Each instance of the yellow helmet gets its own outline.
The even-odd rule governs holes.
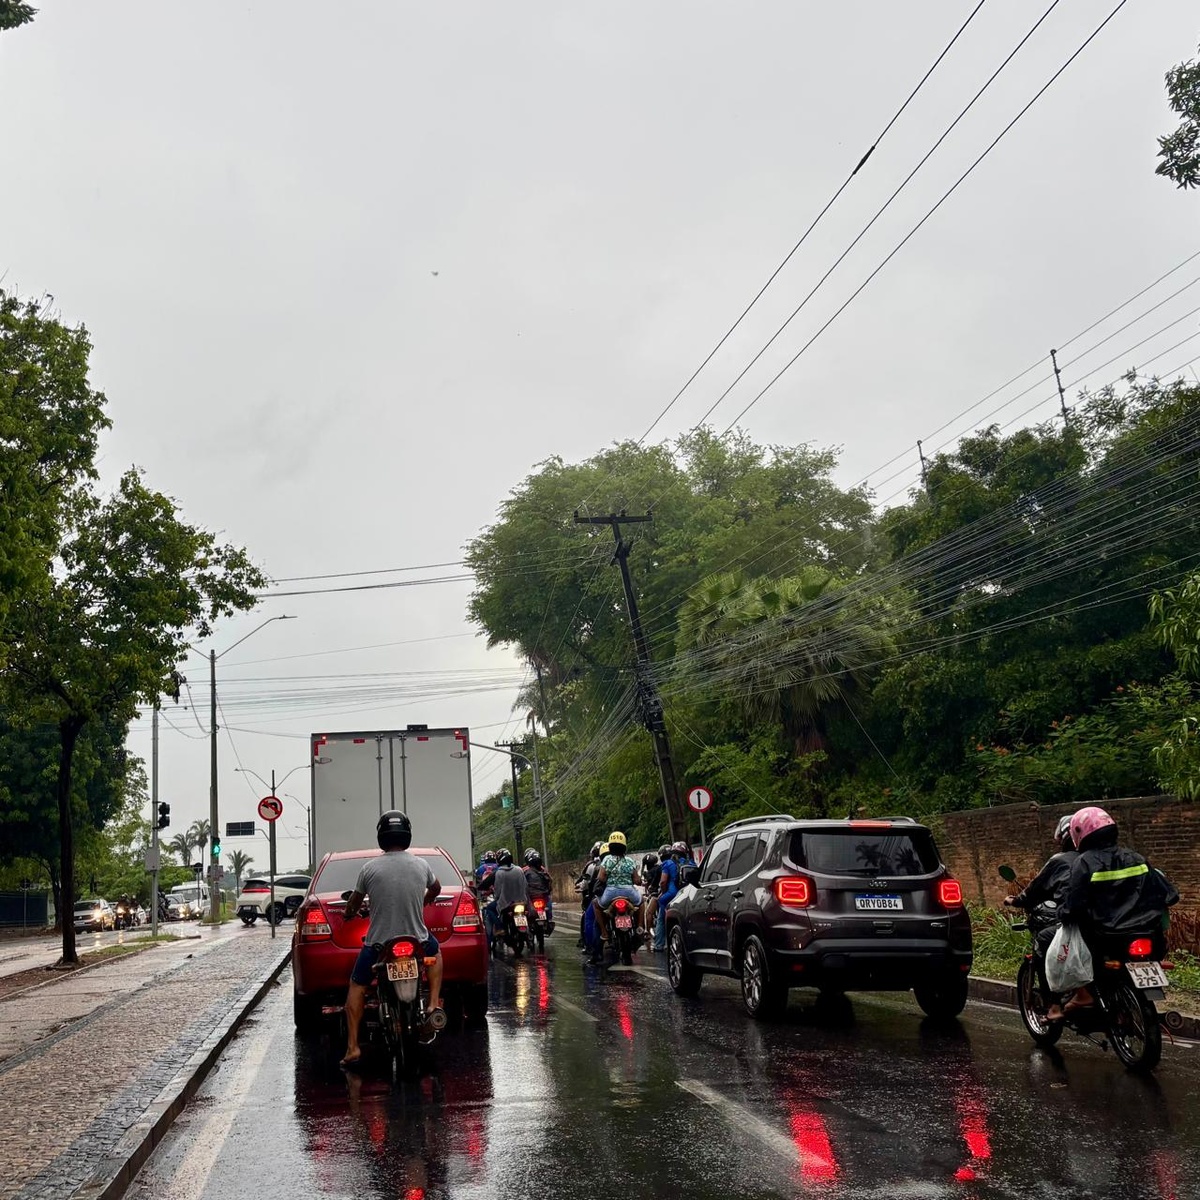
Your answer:
[[[609,846],[616,845],[627,846],[626,838],[623,832],[619,831],[613,831],[609,837]]]
[[[602,856],[609,854],[609,842],[604,842],[599,845],[599,852]]]

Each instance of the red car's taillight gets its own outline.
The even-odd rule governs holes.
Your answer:
[[[482,923],[477,902],[470,892],[465,890],[461,893],[455,914],[452,921],[453,930],[478,930],[482,928]]]
[[[1131,958],[1150,958],[1153,952],[1153,944],[1151,939],[1147,938],[1137,938],[1130,942],[1128,953]]]
[[[300,938],[307,941],[323,940],[331,937],[332,932],[328,917],[319,900],[315,900],[298,914],[297,926]]]
[[[812,904],[814,899],[814,889],[811,880],[805,877],[779,877],[774,882],[774,893],[777,900],[781,905],[792,907],[806,907]]]
[[[951,878],[945,878],[938,882],[938,898],[941,905],[947,908],[961,907],[963,903],[963,895],[960,882]]]

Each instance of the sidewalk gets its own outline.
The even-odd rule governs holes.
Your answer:
[[[162,1106],[164,1094],[179,1090],[188,1071],[196,1071],[198,1053],[229,1033],[260,989],[281,969],[290,950],[290,938],[269,939],[269,930],[230,925],[204,930],[198,939],[162,944],[138,954],[63,977],[0,1002],[0,1102],[7,1117],[0,1129],[0,1198],[66,1197],[118,1160],[140,1127],[150,1136],[147,1115]]]

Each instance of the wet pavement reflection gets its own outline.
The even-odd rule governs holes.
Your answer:
[[[903,997],[858,997],[828,1004],[798,992],[783,1022],[757,1025],[743,1015],[735,985],[707,979],[698,1000],[681,1002],[667,987],[659,958],[606,973],[582,964],[564,941],[547,956],[492,965],[488,1024],[440,1036],[416,1078],[394,1088],[382,1060],[359,1075],[339,1071],[337,1038],[304,1044],[292,1034],[288,975],[130,1191],[144,1199],[288,1195],[420,1198],[494,1196],[498,1188],[533,1189],[546,1195],[737,1197],[1076,1197],[1182,1198],[1200,1195],[1200,1124],[1194,1114],[1198,1075],[1191,1047],[1169,1047],[1156,1078],[1131,1077],[1109,1053],[1075,1040],[1048,1054],[1032,1047],[1013,1013],[972,1005],[961,1022],[940,1027]]]

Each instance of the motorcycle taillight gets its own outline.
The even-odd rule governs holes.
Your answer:
[[[535,898],[533,901],[533,905],[536,910],[540,912],[544,911],[546,907],[546,903],[545,899],[539,898]]]
[[[619,898],[615,901],[614,906],[617,912],[624,913],[628,907],[628,902],[623,898]]]
[[[1130,958],[1150,958],[1153,952],[1153,944],[1151,938],[1138,938],[1131,941],[1128,950]]]
[[[412,942],[406,941],[397,941],[392,948],[392,953],[395,958],[409,958],[414,956],[416,948]]]

